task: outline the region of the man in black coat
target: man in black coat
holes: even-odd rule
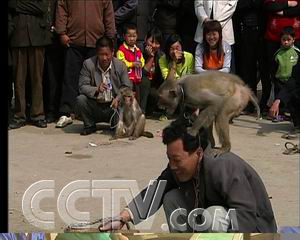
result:
[[[51,43],[49,32],[46,22],[46,16],[48,5],[46,0],[32,0],[28,1],[22,0],[10,0],[8,4],[9,9],[15,29],[11,34],[10,45],[12,49],[13,61],[13,69],[15,81],[15,113],[13,121],[9,125],[9,129],[15,129],[24,126],[26,122],[26,105],[25,90],[27,74],[29,74],[29,78],[31,83],[31,94],[32,102],[31,104],[30,119],[35,126],[43,128],[47,127],[44,114],[42,81],[43,77],[44,59],[45,46]]]
[[[165,186],[163,191],[156,190],[156,195],[161,195],[161,198],[155,197],[148,210],[145,204],[152,192],[148,188],[147,195],[145,189],[120,213],[120,217],[108,222],[104,226],[100,226],[100,230],[115,229],[120,229],[126,221],[132,221],[137,224],[153,214],[163,205],[169,227],[170,232],[276,232],[277,228],[271,204],[265,187],[261,179],[254,169],[247,163],[239,157],[231,152],[225,153],[218,157],[212,157],[209,153],[209,147],[204,153],[203,150],[207,144],[204,137],[201,140],[200,136],[193,137],[188,134],[186,129],[189,124],[181,120],[177,120],[163,130],[163,143],[167,145],[167,156],[169,160],[169,164],[157,179],[158,181],[162,180],[166,180]]]

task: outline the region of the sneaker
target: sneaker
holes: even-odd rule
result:
[[[277,116],[272,119],[272,122],[280,122],[284,121],[284,118],[280,115]]]
[[[71,117],[63,116],[62,115],[56,125],[56,128],[63,128],[68,125],[73,123],[73,121]]]

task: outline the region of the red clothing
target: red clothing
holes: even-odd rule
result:
[[[135,84],[136,84],[140,83],[142,78],[141,73],[142,69],[140,69],[140,72],[137,72],[137,70],[134,66],[133,68],[131,63],[138,61],[142,61],[142,66],[144,61],[141,50],[137,47],[134,47],[134,51],[128,47],[124,42],[119,48],[118,51],[117,56],[119,56],[120,52],[122,52],[124,56],[125,60],[125,64],[126,62],[129,64],[126,64],[128,68],[128,75],[130,80]]]
[[[268,15],[267,26],[265,36],[266,39],[272,41],[280,42],[280,35],[284,27],[288,26],[292,26],[295,30],[296,36],[295,35],[296,40],[300,40],[300,15],[296,16],[290,17],[282,15],[277,15],[276,12],[269,12]],[[268,4],[273,4],[275,3],[282,4],[286,3],[287,5],[288,0],[266,0],[264,4],[265,4],[266,8]],[[300,0],[295,0],[299,3],[297,4],[300,5]]]

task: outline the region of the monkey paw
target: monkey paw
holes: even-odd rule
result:
[[[198,130],[196,130],[192,127],[188,127],[187,129],[187,133],[190,135],[195,137],[198,133]]]
[[[111,136],[113,137],[109,138],[109,141],[116,140],[118,138],[115,136]]]
[[[131,136],[130,135],[129,140],[136,140],[137,138],[133,136]]]

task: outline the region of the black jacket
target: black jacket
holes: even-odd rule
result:
[[[225,153],[219,157],[213,158],[206,156],[202,160],[199,174],[200,186],[198,208],[207,208],[211,206],[222,206],[227,209],[232,208],[236,210],[238,228],[237,232],[276,232],[277,228],[270,200],[264,185],[260,177],[252,167],[238,156],[232,153]],[[168,166],[156,180],[167,180],[167,184],[163,195],[172,189],[181,187],[181,184],[176,182],[175,178]],[[134,200],[128,206],[133,215],[133,221],[136,225],[139,222],[138,213]],[[163,196],[158,204],[152,203],[158,208],[154,208],[150,215],[154,214],[158,210],[162,204]],[[140,193],[143,198],[146,191],[145,189]],[[190,184],[193,184],[191,179]]]
[[[20,47],[39,46],[43,46],[47,45],[51,43],[50,35],[49,32],[50,30],[47,24],[47,19],[48,1],[44,0],[9,0],[8,6],[9,14],[11,14],[13,23],[15,28],[11,35],[10,43],[11,47]]]
[[[113,0],[113,5],[115,17],[115,22],[118,35],[121,37],[123,33],[123,29],[124,24],[128,23],[132,23],[136,24],[137,22],[136,15],[138,3],[138,0]]]
[[[164,34],[169,34],[176,33],[177,27],[177,19],[180,8],[181,0],[156,0],[157,2],[157,10],[154,18],[156,26],[158,26],[163,33]]]

